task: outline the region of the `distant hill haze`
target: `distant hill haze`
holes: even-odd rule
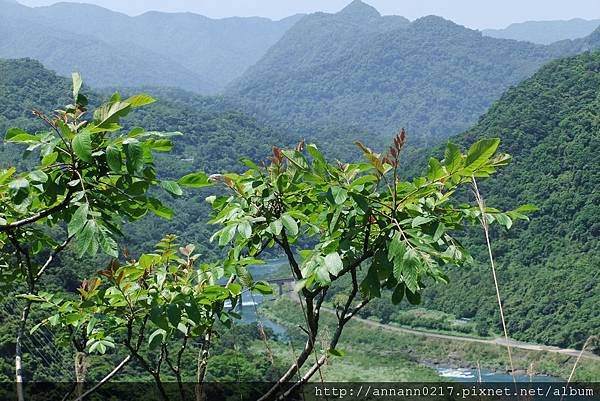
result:
[[[482,30],[483,34],[491,37],[524,41],[541,44],[548,44],[563,40],[582,38],[590,34],[600,26],[600,19],[587,20],[578,18],[567,20],[543,21],[530,21],[519,23],[514,23],[503,29],[486,29]]]
[[[227,94],[240,100],[247,107],[268,121],[281,124],[292,131],[310,131],[317,136],[343,135],[344,131],[352,132],[363,131],[363,136],[373,141],[377,138],[386,138],[402,126],[409,130],[413,144],[435,143],[442,139],[465,130],[508,88],[534,73],[543,63],[562,56],[576,54],[600,45],[599,31],[584,39],[559,42],[549,46],[492,38],[439,17],[429,16],[410,22],[402,17],[383,17],[372,7],[357,0],[336,14],[316,13],[303,17],[272,47],[260,61],[229,86]],[[354,135],[346,140],[356,139]]]
[[[256,62],[301,16],[292,16],[279,21],[274,21],[264,18],[236,18],[214,19],[190,13],[173,13],[149,12],[136,17],[132,17],[93,5],[74,3],[59,3],[51,6],[30,8],[9,0],[0,0],[0,57],[10,58],[29,57],[36,59],[65,76],[75,69],[81,70],[91,86],[126,86],[149,85],[178,87],[202,93],[213,93],[238,76],[248,67]]]

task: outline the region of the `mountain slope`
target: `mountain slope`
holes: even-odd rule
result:
[[[239,75],[262,56],[300,16],[294,16],[276,22],[263,18],[229,18],[216,20],[190,13],[175,14],[151,12],[136,17],[132,17],[89,4],[61,3],[46,7],[29,8],[15,3],[3,3],[0,9],[0,19],[3,37],[0,41],[0,57],[12,58],[23,57],[34,57],[63,75],[78,67],[88,78],[88,82],[94,86],[148,85],[177,87],[203,93],[214,92]]]
[[[502,150],[513,155],[513,163],[494,179],[479,183],[487,204],[510,209],[529,202],[540,207],[529,223],[520,223],[508,232],[494,230],[492,241],[497,264],[500,285],[510,335],[521,340],[561,346],[581,346],[589,336],[596,334],[600,324],[598,309],[600,301],[600,175],[600,50],[550,63],[529,79],[506,92],[481,119],[476,126],[452,141],[466,146],[481,138],[500,137]],[[431,289],[424,303],[428,306],[478,320],[480,324],[500,330],[496,299],[481,231],[474,230],[464,241],[471,244],[476,263],[472,269],[453,271],[450,285]],[[421,160],[412,160],[410,164],[424,165],[428,151]]]
[[[518,40],[541,44],[548,44],[562,40],[581,38],[588,35],[600,26],[600,19],[588,20],[578,18],[568,20],[542,21],[530,21],[512,24],[505,28],[501,29],[486,29],[481,31],[484,35],[497,38]]]
[[[549,46],[490,38],[441,18],[432,16],[421,18],[409,24],[403,19],[390,24],[382,24],[385,19],[369,6],[357,0],[347,8],[336,14],[317,13],[304,17],[254,66],[229,87],[228,94],[241,102],[267,121],[279,123],[288,128],[326,137],[331,127],[344,127],[367,131],[371,143],[376,133],[385,138],[402,126],[414,133],[413,144],[431,143],[466,130],[505,89],[530,75],[545,62],[563,55],[574,54],[598,45],[600,41],[579,40],[562,42]]]

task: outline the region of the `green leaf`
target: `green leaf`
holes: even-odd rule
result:
[[[177,327],[181,320],[181,312],[177,304],[169,304],[167,308],[167,316],[169,321],[173,327]]]
[[[106,128],[118,122],[120,118],[126,116],[130,111],[132,107],[129,103],[119,101],[115,95],[113,101],[104,104],[97,109],[94,114],[94,122],[97,127],[102,128]]]
[[[122,160],[121,151],[117,147],[113,145],[109,145],[106,149],[106,157],[107,163],[112,172],[120,172],[122,168]]]
[[[110,234],[106,228],[102,227],[99,231],[99,237],[98,239],[100,247],[106,254],[115,258],[119,256],[118,246],[116,242],[110,235]]]
[[[521,213],[535,212],[539,210],[540,209],[536,206],[532,204],[525,204],[515,209],[516,212]]]
[[[232,240],[234,236],[236,231],[237,225],[233,224],[225,226],[222,230],[218,231],[219,237],[219,246],[223,246],[227,244]]]
[[[287,214],[283,214],[281,217],[281,221],[283,225],[286,229],[289,234],[293,236],[297,235],[299,231],[299,228],[294,218]]]
[[[273,294],[273,289],[268,283],[263,281],[259,281],[254,284],[253,289],[263,295],[269,295]]]
[[[402,260],[406,251],[406,247],[403,241],[400,233],[396,233],[393,237],[388,246],[388,260],[391,261],[397,260],[400,261]]]
[[[160,186],[164,189],[171,194],[175,196],[182,196],[183,192],[180,187],[176,182],[172,181],[161,181]]]
[[[343,263],[340,256],[337,252],[335,252],[328,254],[325,258],[325,265],[329,273],[335,276],[336,275],[343,269]]]
[[[148,204],[148,208],[156,215],[163,218],[171,220],[175,214],[173,210],[162,204],[159,200],[154,198],[150,198]]]
[[[298,168],[302,170],[307,170],[308,168],[308,163],[306,159],[303,154],[295,150],[283,150],[282,152],[287,159],[294,165]]]
[[[412,225],[411,223],[412,228],[415,228],[427,223],[433,220],[434,219],[430,217],[418,216],[412,220]]]
[[[38,295],[32,294],[20,294],[15,296],[17,297],[15,298],[25,299],[34,302],[38,302],[42,303],[47,301],[46,299]]]
[[[162,307],[158,306],[153,306],[150,312],[150,320],[158,327],[164,330],[166,330],[169,328],[168,323],[168,321],[164,314],[164,310]]]
[[[329,349],[328,352],[331,355],[339,357],[343,357],[345,354],[344,352],[336,349]]]
[[[87,202],[81,206],[80,205],[71,218],[67,226],[68,234],[71,236],[79,232],[83,228],[86,223],[89,210]]]
[[[154,103],[156,100],[150,96],[146,94],[140,94],[129,97],[126,101],[124,102],[130,104],[132,108],[136,108],[144,106],[150,104]]]
[[[242,221],[238,226],[238,231],[245,239],[249,239],[251,237],[252,233],[252,229],[251,224],[247,221]]]
[[[508,229],[510,229],[513,223],[512,219],[508,216],[507,215],[502,213],[497,213],[499,214],[494,214],[496,221],[500,224],[504,226]]]
[[[437,181],[437,180],[445,175],[444,169],[438,160],[434,158],[430,158],[429,162],[428,177],[430,181]]]
[[[363,280],[360,285],[361,289],[361,293],[368,299],[377,298],[381,297],[381,284],[379,280],[377,270],[373,264],[369,269],[369,270],[366,276]]]
[[[43,157],[41,161],[42,166],[46,167],[52,164],[57,160],[58,156],[58,152],[52,152],[54,153],[50,153]]]
[[[164,329],[160,328],[156,330],[149,336],[149,348],[151,349],[155,349],[160,346],[163,342],[165,337],[166,337],[166,332]]]
[[[32,334],[34,334],[44,323],[44,321],[42,321],[31,328],[29,333]]]
[[[275,235],[279,235],[280,234],[283,227],[283,225],[281,219],[277,219],[269,224],[269,232],[270,232]]]
[[[445,152],[444,157],[444,164],[449,174],[451,174],[457,171],[462,167],[463,163],[463,157],[459,147],[451,143],[448,143]]]
[[[142,268],[147,269],[148,269],[153,266],[156,261],[160,259],[159,255],[143,254],[139,259],[139,263]]]
[[[418,291],[419,287],[418,284],[419,272],[422,262],[419,253],[413,248],[409,248],[404,255],[402,262],[402,280],[406,285],[408,290],[410,290],[414,292]],[[399,281],[401,280],[397,278]]]
[[[29,192],[30,186],[29,181],[23,178],[19,178],[10,182],[8,186],[9,188],[9,193],[15,204],[19,205],[29,196]]]
[[[34,182],[44,183],[48,181],[48,175],[41,170],[32,170],[28,175],[29,179]]]
[[[98,248],[97,233],[97,226],[95,220],[88,220],[78,236],[76,237],[77,241],[76,249],[78,257],[82,257],[86,253],[93,257],[97,252]]]
[[[166,152],[168,152],[172,150],[173,146],[174,146],[172,141],[167,139],[151,139],[146,141],[146,142],[151,149],[155,151]]]
[[[73,151],[77,157],[84,161],[89,162],[92,160],[92,149],[91,136],[89,131],[83,130],[74,137],[72,144]]]
[[[417,305],[421,303],[421,296],[420,292],[412,292],[411,290],[407,289],[406,290],[406,296],[410,304],[415,305]]]
[[[392,295],[392,303],[395,305],[399,305],[402,300],[404,296],[405,292],[405,287],[404,283],[399,283],[396,287]]]
[[[213,185],[209,180],[208,176],[203,173],[200,172],[196,173],[192,173],[180,178],[177,182],[181,185],[194,188],[201,188],[211,186]]]
[[[497,149],[500,143],[500,139],[496,138],[491,139],[483,139],[473,144],[468,151],[466,160],[465,167],[471,171],[475,171],[476,170],[487,162],[493,155]]]
[[[348,193],[346,189],[336,186],[330,188],[330,190],[332,199],[334,204],[340,205],[344,203],[347,199],[348,197]]]
[[[437,226],[436,230],[433,237],[433,241],[436,242],[444,235],[446,228],[444,224],[440,222]]]
[[[132,142],[125,145],[127,159],[126,162],[127,169],[130,174],[139,173],[142,169],[144,165],[144,159],[142,145],[138,142]]]
[[[21,129],[17,128],[9,128],[5,136],[5,141],[15,143],[22,143],[27,144],[40,142],[40,138],[36,136],[29,134]]]
[[[197,325],[202,321],[202,316],[198,307],[195,300],[192,298],[190,302],[185,305],[185,309],[187,313],[187,317],[191,320]]]
[[[73,100],[77,101],[81,87],[83,82],[80,73],[76,72],[73,72],[72,75],[73,96]]]

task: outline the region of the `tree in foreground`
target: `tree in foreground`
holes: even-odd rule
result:
[[[28,319],[33,304],[44,304],[53,314],[32,328],[31,333],[44,324],[62,328],[67,340],[76,349],[75,375],[80,383],[84,380],[87,354],[104,352],[120,344],[128,356],[109,375],[113,374],[132,358],[157,380],[161,392],[160,367],[164,361],[181,383],[181,355],[190,338],[201,337],[210,332],[215,319],[219,319],[225,299],[236,300],[242,288],[236,284],[216,284],[227,272],[222,266],[203,264],[198,268],[193,246],[178,247],[173,236],[167,236],[158,246],[156,252],[143,255],[136,260],[126,256],[123,264],[117,260],[120,255],[118,243],[122,224],[137,220],[150,213],[169,219],[174,213],[150,192],[159,187],[175,197],[183,194],[180,185],[196,188],[210,185],[206,175],[195,173],[184,176],[178,182],[159,179],[153,162],[153,152],[169,152],[173,146],[171,138],[181,133],[148,132],[137,126],[124,134],[119,121],[134,109],[155,102],[149,95],[139,95],[124,99],[115,94],[92,113],[87,111],[88,99],[80,93],[82,82],[79,74],[73,74],[73,102],[51,117],[35,111],[35,115],[46,123],[49,130],[32,134],[17,128],[9,129],[5,137],[6,142],[27,145],[26,154],[38,156],[39,165],[20,173],[13,167],[0,171],[0,273],[3,295],[18,292],[24,303],[16,335],[15,365],[18,399],[24,400],[22,340],[27,334]],[[44,276],[60,260],[59,255],[68,248],[79,257],[92,257],[101,252],[113,258],[101,276],[82,281],[78,297],[44,291]],[[159,355],[155,365],[149,361],[149,354],[156,349]],[[182,342],[175,355],[168,355],[176,341]]]
[[[405,296],[410,303],[417,304],[427,281],[448,282],[442,266],[450,264],[462,265],[470,258],[456,236],[468,224],[478,224],[482,211],[477,204],[453,204],[456,192],[471,185],[474,177],[486,178],[511,161],[509,155],[497,153],[499,139],[487,139],[476,142],[464,155],[456,145],[448,144],[443,160],[430,159],[427,174],[409,181],[400,180],[400,154],[406,138],[403,130],[385,155],[380,155],[358,142],[368,162],[329,164],[315,145],[301,143],[294,149],[282,150],[274,147],[270,162],[260,167],[251,161],[243,160],[249,169],[241,175],[231,174],[213,177],[229,189],[230,195],[209,198],[216,213],[211,223],[223,226],[214,236],[221,246],[231,245],[227,260],[234,264],[243,254],[257,255],[266,247],[276,247],[287,256],[292,274],[296,282],[305,322],[306,341],[303,349],[279,380],[261,399],[265,400],[285,398],[314,375],[330,356],[342,355],[337,348],[344,326],[374,298],[381,297],[385,290],[390,293],[392,303],[399,304]],[[345,277],[350,283],[340,302],[340,293],[336,298],[337,327],[325,349],[317,350],[321,309],[332,284]],[[504,212],[488,207],[483,210],[489,223],[497,222],[508,228],[514,219],[527,219],[520,210]]]

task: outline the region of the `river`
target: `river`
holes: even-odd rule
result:
[[[449,366],[438,366],[434,368],[438,371],[441,378],[451,381],[462,382],[476,382],[480,380],[483,382],[513,382],[512,375],[484,369],[479,373],[477,369],[461,368]],[[260,315],[257,311],[260,304],[271,299],[273,296],[264,296],[260,294],[252,294],[245,292],[242,297],[242,301],[243,307],[240,314],[244,323],[261,322],[263,326],[272,329],[275,334],[280,338],[285,339],[286,333],[285,327]],[[281,266],[288,262],[284,257],[267,261],[266,264],[251,266],[250,271],[255,281],[273,278],[283,278],[274,276]],[[527,376],[529,375],[516,375],[516,382],[534,382],[539,383],[554,382],[558,382],[561,380],[550,376],[542,375]]]

